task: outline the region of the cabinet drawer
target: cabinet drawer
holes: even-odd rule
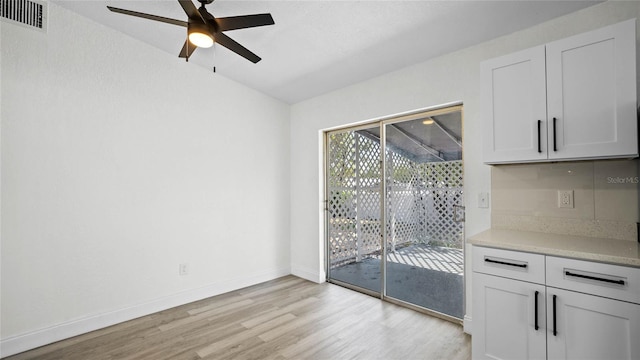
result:
[[[545,284],[545,260],[544,255],[505,250],[481,247],[474,246],[473,251],[473,271],[493,275],[541,284]]]
[[[629,267],[563,258],[547,256],[546,265],[547,286],[561,288],[630,302],[640,304],[640,268]]]

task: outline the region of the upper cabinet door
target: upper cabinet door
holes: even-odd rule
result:
[[[547,139],[545,72],[545,46],[540,46],[483,62],[481,66],[481,97],[484,128],[483,141],[483,147],[484,161],[488,163],[528,161],[539,161],[547,158]]]
[[[638,155],[636,95],[636,66],[635,62],[636,50],[636,23],[634,19],[614,25],[547,44],[546,49],[549,159],[565,159],[619,157],[633,157]]]

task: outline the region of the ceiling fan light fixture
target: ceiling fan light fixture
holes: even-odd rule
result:
[[[108,6],[108,10],[113,12],[179,26],[187,28],[187,38],[178,56],[187,60],[198,47],[211,48],[215,42],[253,63],[259,62],[261,58],[223,33],[223,31],[242,29],[275,24],[272,16],[268,13],[237,16],[216,19],[204,6],[210,3],[214,0],[198,0],[202,5],[197,9],[192,0],[178,0],[187,17],[187,21],[175,19]]]
[[[212,46],[214,41],[213,42],[213,38],[209,35],[204,33],[198,32],[193,32],[189,34],[189,41],[194,45],[201,48],[208,48]]]
[[[207,26],[201,26],[198,24],[190,24],[188,31],[188,37],[190,42],[194,45],[201,48],[208,48],[212,46],[214,42],[213,38],[208,31]]]

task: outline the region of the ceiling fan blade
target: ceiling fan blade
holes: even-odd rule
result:
[[[157,21],[171,24],[181,26],[187,27],[189,23],[184,21],[163,17],[134,11],[108,6],[107,7],[110,11],[114,12],[138,17]]]
[[[243,57],[254,63],[260,62],[261,58],[223,33],[219,32],[214,35],[215,41],[221,45]]]
[[[184,44],[179,55],[180,58],[189,58],[195,50],[197,46],[190,44],[188,39],[187,39]]]
[[[178,0],[178,1],[187,15],[189,19],[204,22],[204,20],[195,6],[191,0]]]
[[[140,18],[158,21],[165,23],[170,24],[187,27],[188,23],[185,21],[167,18],[163,16],[153,15],[124,9],[116,8],[112,6],[107,6],[107,10],[108,9],[116,13],[140,17]]]
[[[275,24],[271,14],[267,13],[263,14],[259,14],[239,16],[220,18],[215,19],[220,31],[224,31],[255,27]]]

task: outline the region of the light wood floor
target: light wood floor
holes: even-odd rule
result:
[[[417,312],[331,284],[316,284],[290,275],[275,280],[164,311],[76,337],[7,358],[12,360],[33,359],[63,359],[67,360],[112,359],[354,359],[471,359],[470,337],[462,332],[461,326]]]

